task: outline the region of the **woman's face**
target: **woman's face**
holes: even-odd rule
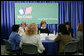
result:
[[[26,26],[25,23],[21,23],[23,24],[20,26],[25,27]]]
[[[46,26],[45,22],[43,25],[42,23],[42,27],[46,27]]]
[[[68,25],[66,25],[66,28],[69,29],[71,27]]]

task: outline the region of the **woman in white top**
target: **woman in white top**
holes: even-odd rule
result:
[[[21,37],[22,36],[25,34],[26,28],[26,22],[23,21],[21,24],[21,28],[20,26],[19,29],[18,33]]]
[[[37,25],[35,23],[31,23],[30,25],[29,23],[27,30],[26,29],[26,34],[22,37],[21,44],[22,46],[23,43],[27,43],[32,44],[36,46],[37,46],[38,50],[39,53],[43,53],[43,52],[45,49],[43,45],[42,44],[40,37],[41,36],[37,34]]]

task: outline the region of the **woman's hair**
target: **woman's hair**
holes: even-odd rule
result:
[[[13,25],[12,27],[12,31],[17,32],[19,28],[19,25]]]
[[[83,24],[81,23],[79,24],[78,25],[78,30],[76,31],[82,31],[83,33]]]
[[[66,25],[64,26],[69,25],[71,29],[71,25],[70,22],[66,22],[65,24]]]
[[[42,25],[43,24],[45,23],[46,25],[46,21],[42,20],[44,21],[41,21],[41,27]]]
[[[69,34],[64,24],[60,24],[58,28],[58,34],[59,32],[63,34],[68,34],[69,36]]]
[[[22,26],[22,23],[24,23],[26,27],[26,22],[24,21],[22,22],[21,23]]]
[[[30,23],[32,24],[29,24],[26,30],[26,34],[30,36],[30,35],[37,34],[37,25],[34,23]]]

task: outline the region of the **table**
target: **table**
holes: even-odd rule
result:
[[[43,44],[45,48],[45,53],[46,51],[47,55],[57,55],[58,51],[58,43],[54,42],[54,40],[42,40],[42,44]]]

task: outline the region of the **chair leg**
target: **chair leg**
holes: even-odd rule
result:
[[[65,51],[64,54],[65,56]]]

